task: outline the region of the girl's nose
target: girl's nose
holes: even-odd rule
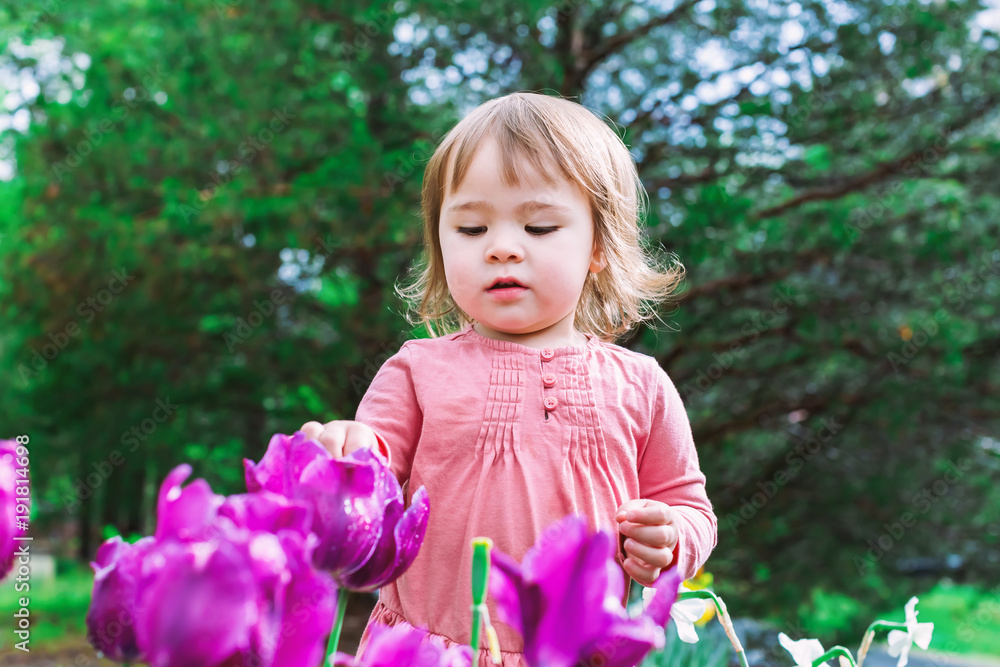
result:
[[[516,242],[509,233],[498,232],[491,238],[487,248],[487,260],[493,262],[520,261],[523,257],[523,251],[519,243]]]

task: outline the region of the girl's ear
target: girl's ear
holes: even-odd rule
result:
[[[603,270],[606,266],[606,259],[603,250],[595,245],[594,251],[592,255],[592,261],[589,269],[592,273],[596,274]]]

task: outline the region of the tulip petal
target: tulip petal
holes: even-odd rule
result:
[[[338,651],[333,656],[332,667],[357,667],[362,664],[353,655]]]
[[[391,627],[380,624],[374,624],[371,629],[370,640],[362,658],[354,663],[360,667],[471,667],[473,652],[470,646],[457,646],[447,649],[430,639],[426,630],[405,625]],[[351,665],[344,661],[335,664]]]
[[[281,495],[266,491],[261,491],[254,493],[234,495],[226,497],[217,514],[228,518],[236,525],[251,531],[261,530],[274,533],[286,529],[305,535],[309,532],[312,519],[310,508],[304,502],[292,500]]]
[[[396,541],[398,549],[396,558],[397,564],[393,579],[397,578],[410,567],[417,556],[425,536],[429,519],[430,505],[428,493],[425,487],[419,487],[412,497],[411,504],[396,527],[397,537]]]
[[[6,577],[15,566],[15,553],[19,543],[16,537],[26,535],[26,528],[18,528],[17,504],[30,504],[30,496],[17,496],[18,478],[18,468],[16,464],[17,442],[13,440],[0,440],[0,580]]]
[[[525,654],[531,664],[575,665],[584,649],[596,638],[607,632],[608,616],[614,617],[617,606],[622,610],[621,618],[626,618],[621,602],[624,586],[623,577],[613,560],[615,546],[610,535],[602,531],[588,538],[586,522],[577,520],[556,524],[558,533],[566,536],[566,543],[575,549],[568,553],[563,552],[565,560],[558,563],[561,576],[551,576],[552,570],[547,568],[550,578],[535,581],[543,591],[547,608],[538,625],[539,636],[546,639],[536,644],[535,662],[528,658],[529,650],[527,646]],[[599,609],[606,613],[593,613]]]
[[[298,481],[307,467],[315,460],[333,460],[332,455],[319,443],[309,438],[302,431],[296,431],[293,435],[275,434],[270,440],[266,451],[259,464],[244,459],[245,473],[248,491],[253,492],[263,489],[293,498]]]
[[[218,507],[222,504],[224,498],[213,493],[205,480],[197,479],[182,490],[181,485],[190,475],[193,469],[187,464],[181,464],[174,468],[166,477],[160,489],[157,510],[157,524],[155,535],[158,542],[167,539],[177,539],[183,541],[196,541],[210,538],[214,534]]]
[[[283,546],[288,554],[292,578],[284,594],[281,627],[278,637],[278,643],[272,667],[298,667],[302,665],[316,665],[322,663],[326,651],[325,641],[334,620],[337,591],[336,585],[330,575],[314,570],[311,565],[311,555],[317,541],[315,534],[303,539],[295,534],[283,534],[282,539]]]
[[[349,590],[366,592],[372,591],[398,579],[412,564],[416,557],[425,535],[429,516],[429,501],[425,487],[420,487],[414,495],[410,506],[404,513],[402,502],[392,502],[386,508],[381,536],[375,550],[364,566],[352,573],[338,578],[338,583]]]
[[[187,667],[214,667],[237,653],[245,653],[250,649],[251,630],[259,621],[256,602],[257,588],[245,559],[235,546],[225,541],[188,544],[172,543],[156,549],[165,562],[143,594],[145,612],[137,627],[139,644],[152,667],[171,667],[178,664]]]
[[[645,607],[645,614],[649,616],[656,625],[662,627],[666,624],[673,606],[677,598],[683,579],[678,567],[676,565],[660,573],[652,588],[656,591]],[[704,603],[701,610],[704,611]]]
[[[95,570],[94,584],[89,608],[86,617],[88,641],[98,651],[111,660],[118,662],[129,662],[137,660],[141,655],[135,632],[138,597],[141,591],[141,574],[142,560],[155,544],[153,537],[146,537],[133,544],[126,543],[117,535],[103,543],[98,550],[96,561],[90,563]]]
[[[525,582],[519,565],[509,556],[498,550],[494,549],[491,554],[490,573],[488,580],[488,594],[496,602],[498,619],[511,627],[524,637],[527,633],[526,627],[535,623],[536,619],[534,614],[526,614],[526,608],[530,608],[529,599],[532,597]]]
[[[418,662],[417,659],[420,654],[420,647],[426,632],[421,630],[402,626],[389,627],[379,624],[372,627],[370,635],[370,640],[363,657],[365,667],[396,667],[403,665],[422,666],[424,662]]]
[[[654,625],[647,617],[640,621],[632,620],[619,620],[606,627],[606,637],[595,643],[595,649],[590,652],[585,664],[603,665],[607,667],[633,667],[639,664],[650,651],[661,649],[665,644],[663,629]]]
[[[338,577],[351,573],[361,568],[371,556],[381,536],[384,505],[375,495],[375,471],[373,465],[361,463],[346,457],[341,459],[315,460],[304,471],[300,479],[297,496],[314,508],[313,531],[319,536],[320,542],[314,557],[316,566]]]

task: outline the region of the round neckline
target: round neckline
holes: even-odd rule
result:
[[[540,355],[544,349],[551,349],[554,353],[573,354],[583,353],[590,348],[597,345],[597,338],[591,334],[582,332],[588,339],[585,344],[542,348],[536,348],[509,341],[495,339],[484,336],[474,329],[474,324],[467,324],[464,332],[482,344],[497,350],[508,352],[516,352],[525,354]]]

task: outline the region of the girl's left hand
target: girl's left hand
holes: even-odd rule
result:
[[[621,535],[627,538],[624,543],[624,551],[627,556],[623,564],[626,571],[634,580],[645,586],[652,586],[664,568],[668,568],[674,561],[673,553],[678,541],[678,531],[675,525],[675,513],[670,506],[662,502],[646,499],[628,500],[619,508],[616,517]]]

